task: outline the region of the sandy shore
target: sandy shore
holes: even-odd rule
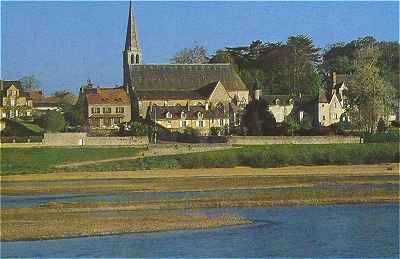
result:
[[[176,170],[155,170],[124,172],[61,173],[5,176],[1,177],[1,195],[33,195],[37,194],[100,193],[151,192],[199,192],[219,190],[215,193],[200,197],[185,198],[160,196],[156,199],[147,201],[131,200],[124,202],[93,201],[65,203],[53,202],[34,207],[1,209],[1,240],[29,240],[126,233],[162,231],[167,230],[207,228],[250,223],[246,219],[233,215],[217,215],[212,217],[198,214],[186,213],[188,209],[238,207],[262,207],[335,204],[342,203],[399,203],[399,164],[380,164],[378,165],[322,166],[301,166],[269,169],[239,168]],[[230,191],[227,196],[223,191]]]

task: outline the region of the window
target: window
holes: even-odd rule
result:
[[[136,64],[139,64],[140,62],[140,58],[138,54],[136,56]]]
[[[292,106],[294,103],[294,101],[292,97],[290,100],[289,98],[289,102]]]
[[[11,99],[10,102],[11,100],[11,106],[15,106],[15,102],[16,104],[15,99]]]
[[[120,124],[121,122],[121,118],[117,117],[118,118],[114,118],[114,124]]]
[[[204,121],[198,121],[198,127],[203,128],[204,126]]]
[[[124,107],[116,107],[116,113],[124,113]]]
[[[322,107],[324,107],[324,104],[322,104]]]
[[[203,118],[203,114],[200,112],[199,111],[197,115],[199,120],[201,120]]]
[[[103,113],[111,113],[111,107],[103,107]]]
[[[334,107],[335,108],[337,108],[337,104],[335,102]]]
[[[275,102],[276,105],[280,105],[281,102],[280,99],[276,99]]]
[[[338,119],[338,117],[336,113],[335,115],[335,119]]]
[[[225,120],[221,119],[219,121],[219,126],[222,127],[224,126],[224,121]]]
[[[167,117],[165,118],[172,118],[172,113],[171,112],[167,112],[165,116]]]
[[[171,121],[167,121],[167,128],[172,128],[172,122]]]
[[[324,116],[323,114],[322,120],[326,120],[325,114]]]
[[[187,127],[187,121],[183,120],[182,122],[181,120],[181,127],[183,128]]]
[[[100,113],[100,108],[98,107],[92,107],[91,110],[92,114],[99,113]]]
[[[186,114],[183,110],[181,113],[181,117],[182,119],[186,119]]]

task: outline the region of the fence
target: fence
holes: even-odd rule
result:
[[[146,145],[149,143],[147,137],[136,137],[132,136],[126,137],[91,137],[87,136],[87,133],[44,133],[43,144],[49,146],[131,146]]]
[[[360,141],[359,137],[351,136],[232,136],[228,138],[228,143],[234,145],[257,145],[280,144],[321,144],[358,143]]]

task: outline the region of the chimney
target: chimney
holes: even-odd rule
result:
[[[336,72],[332,72],[332,78],[333,88],[335,86],[337,81],[336,78]]]

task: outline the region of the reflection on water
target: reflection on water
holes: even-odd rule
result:
[[[214,214],[227,213],[241,215],[255,222],[254,224],[205,230],[160,232],[160,233],[135,234],[67,239],[40,241],[2,242],[1,257],[191,257],[267,257],[271,256],[292,257],[399,257],[399,239],[398,235],[399,223],[399,204],[371,205],[356,205],[306,206],[300,207],[266,208],[203,209],[198,211],[205,214]]]

